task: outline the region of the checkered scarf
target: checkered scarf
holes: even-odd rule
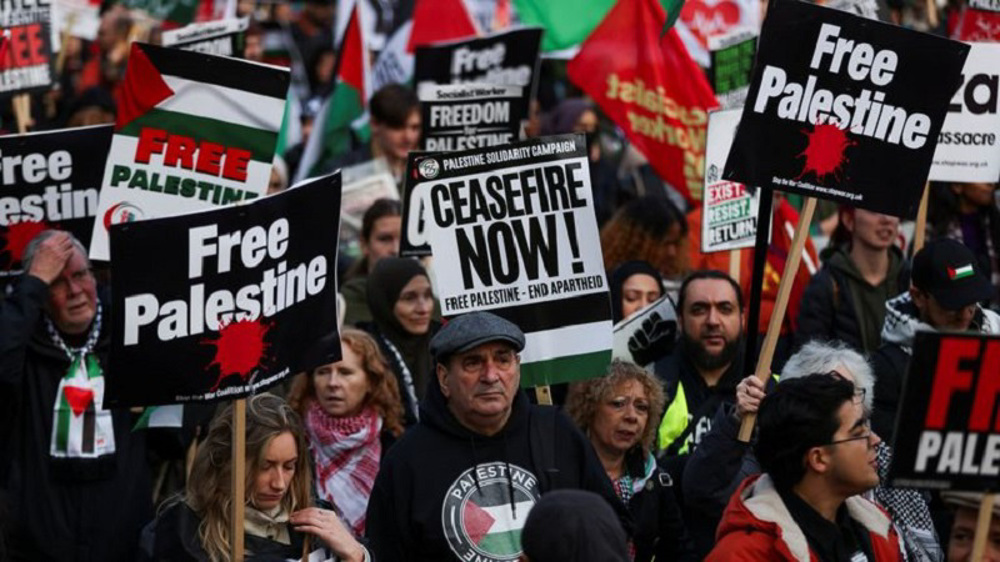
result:
[[[378,472],[381,455],[380,433],[383,421],[374,408],[368,407],[356,416],[344,417],[333,417],[326,413],[316,401],[312,401],[308,409],[305,422],[317,476],[317,490],[320,498],[333,504],[343,521],[349,526],[356,537],[363,536],[365,528],[365,515],[369,498]]]

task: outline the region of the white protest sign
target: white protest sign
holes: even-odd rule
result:
[[[939,136],[929,177],[933,181],[978,182],[997,182],[1000,178],[1000,43],[971,43],[972,48],[963,70],[963,84],[953,98]]]
[[[710,112],[707,133],[704,204],[702,219],[702,253],[753,247],[755,241],[760,190],[749,191],[743,184],[722,179],[722,174],[742,111],[741,107],[732,109]]]

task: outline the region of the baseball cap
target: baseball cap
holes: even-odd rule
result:
[[[524,348],[525,340],[523,332],[514,324],[500,317],[488,312],[473,312],[456,317],[449,321],[432,339],[430,343],[430,350],[436,362],[441,363],[453,354],[464,352],[486,343],[497,341],[503,341],[512,345],[516,351],[520,351]]]
[[[957,310],[975,303],[993,298],[994,290],[988,278],[984,273],[975,255],[963,243],[950,239],[939,239],[928,243],[914,256],[911,274],[912,285],[931,294],[943,308]]]

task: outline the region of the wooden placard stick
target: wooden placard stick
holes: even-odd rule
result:
[[[31,109],[30,102],[30,94],[17,94],[12,97],[12,106],[19,134],[24,134],[27,132],[31,118],[30,113]]]
[[[816,205],[816,198],[807,196],[804,203],[780,280],[777,298],[769,322],[767,331],[755,371],[755,376],[765,384],[770,374],[771,365],[775,348],[785,314],[790,292],[797,276],[801,257]],[[749,414],[743,418],[739,436],[740,441],[749,442],[756,419],[756,414]]]
[[[550,387],[549,385],[540,385],[535,387],[536,400],[539,405],[553,405]]]
[[[928,205],[930,182],[928,181],[925,186],[919,207],[915,225],[913,249],[915,254],[921,250],[924,245],[926,232],[926,226],[928,210]]]
[[[985,493],[981,501],[974,538],[972,555],[970,560],[978,562],[985,560],[985,552],[988,541],[993,509],[996,501],[997,494],[993,493]]]
[[[738,249],[730,250],[729,261],[729,276],[739,284],[740,283],[741,267],[741,260],[742,250]]]
[[[928,31],[932,31],[938,27],[939,21],[936,4],[935,0],[926,0],[927,21],[931,29]]]
[[[244,562],[244,519],[245,497],[245,445],[246,399],[238,399],[234,401],[232,428],[231,488],[232,500],[231,527],[231,562]]]

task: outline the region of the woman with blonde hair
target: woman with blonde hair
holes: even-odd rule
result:
[[[383,453],[403,433],[403,409],[395,376],[389,368],[373,338],[360,330],[344,328],[338,341],[336,337],[325,338],[320,344],[328,354],[335,345],[341,350],[341,361],[324,364],[297,378],[289,394],[289,402],[303,419],[316,477],[316,490],[319,498],[333,505],[355,536],[360,537],[364,534],[367,505]]]
[[[297,413],[280,397],[268,393],[246,399],[244,542],[248,561],[263,561],[297,559],[302,556],[308,536],[314,537],[313,546],[326,549],[324,561],[333,555],[335,559],[356,562],[370,559],[367,551],[351,535],[333,511],[312,507],[310,472],[302,423]],[[231,553],[232,405],[227,405],[212,422],[206,438],[197,451],[184,496],[169,504],[143,534],[142,559],[154,561],[190,561],[229,562]]]
[[[566,407],[568,413],[590,440],[619,498],[631,512],[634,523],[633,537],[629,543],[630,560],[646,562],[654,560],[695,560],[693,547],[683,521],[670,476],[659,468],[652,453],[658,424],[665,402],[663,390],[653,375],[631,363],[614,359],[607,376],[579,383],[571,389]]]

